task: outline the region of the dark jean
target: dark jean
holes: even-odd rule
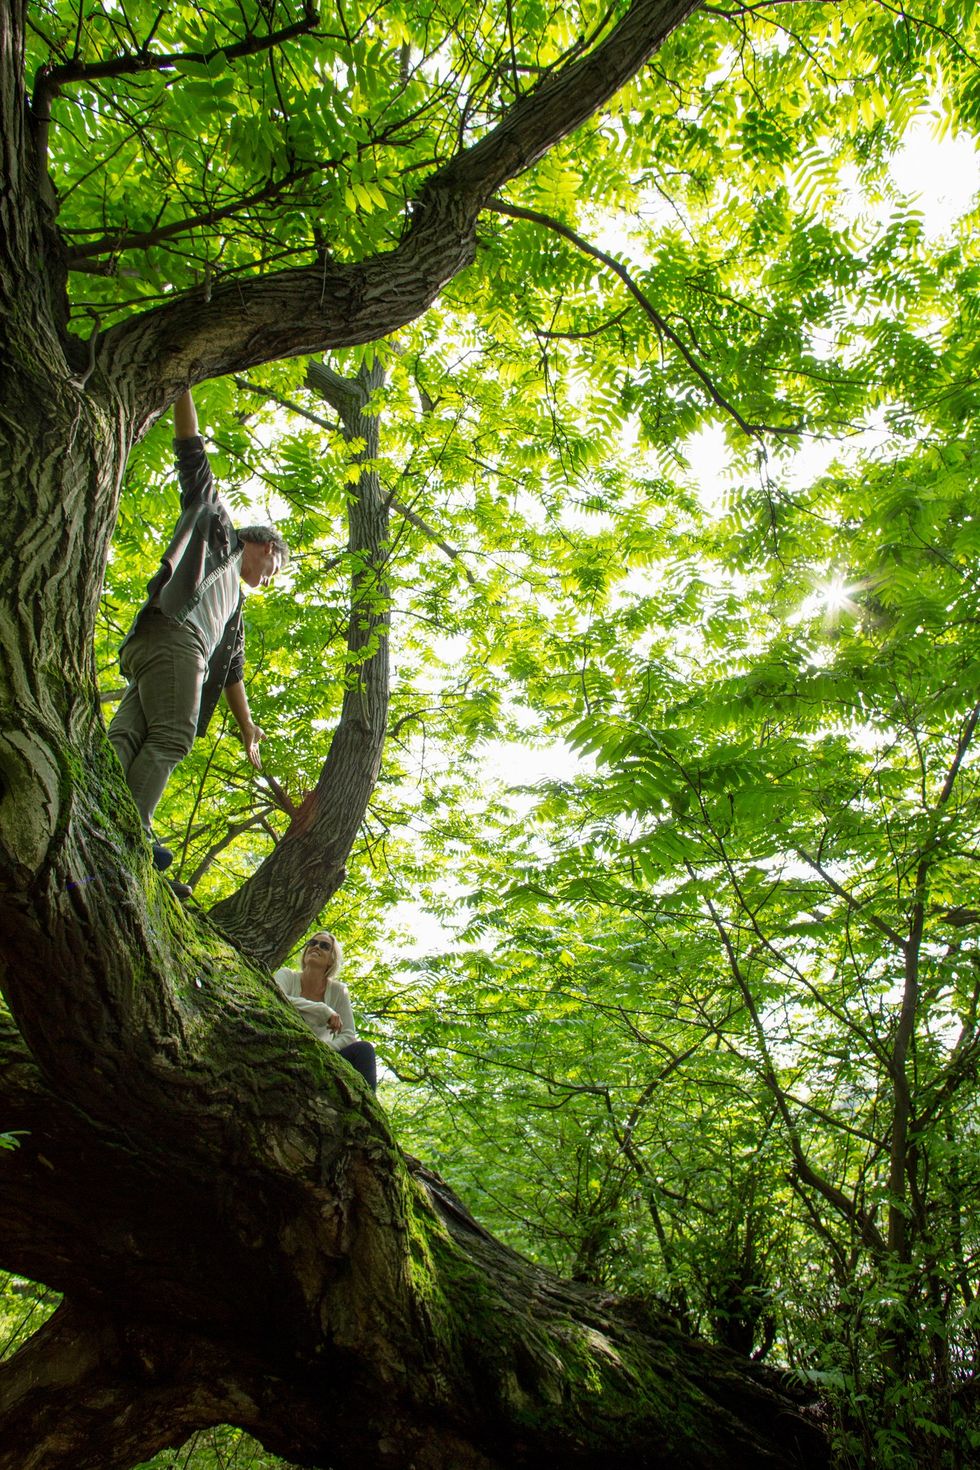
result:
[[[108,728],[108,737],[116,751],[145,829],[150,831],[153,814],[171,774],[193,745],[207,665],[203,648],[190,627],[174,623],[151,611],[126,643],[121,654],[121,669],[131,682]]]
[[[373,1092],[377,1090],[377,1074],[375,1050],[371,1043],[364,1041],[358,1040],[339,1050],[338,1054],[348,1060],[370,1086]]]

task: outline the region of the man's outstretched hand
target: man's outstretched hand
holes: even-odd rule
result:
[[[261,770],[261,759],[259,751],[259,743],[264,737],[264,731],[253,722],[243,682],[239,681],[225,687],[224,691],[225,699],[237,725],[248,759],[256,770]]]
[[[247,756],[250,762],[256,770],[261,771],[262,767],[259,743],[265,736],[265,731],[251,722],[241,729],[241,735]]]

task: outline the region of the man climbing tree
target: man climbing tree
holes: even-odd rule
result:
[[[109,739],[117,753],[153,850],[154,866],[165,871],[173,854],[152,837],[153,814],[173,769],[190,748],[196,734],[204,734],[222,690],[239,729],[249,761],[260,770],[259,744],[264,732],[253,722],[245,687],[243,601],[238,579],[254,588],[271,583],[288,553],[284,540],[272,528],[257,526],[235,530],[216,492],[190,392],[183,393],[174,405],[175,445],[181,488],[182,514],[158,572],[148,587],[148,596],[122,646],[121,666],[131,682],[108,729]],[[188,885],[170,883],[181,898],[190,894]]]

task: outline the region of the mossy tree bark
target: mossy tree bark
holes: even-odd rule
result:
[[[296,834],[294,850],[216,914],[225,933],[180,910],[155,874],[98,711],[92,650],[95,612],[129,446],[186,385],[277,357],[374,339],[418,314],[472,254],[476,218],[490,194],[601,105],[691,9],[691,0],[638,0],[604,42],[523,100],[494,132],[431,177],[404,241],[389,254],[343,267],[286,272],[136,315],[86,344],[71,336],[63,294],[64,258],[21,71],[25,0],[0,5],[0,358],[6,555],[0,568],[0,979],[10,1014],[0,1011],[0,1126],[24,1131],[19,1148],[0,1153],[0,1263],[63,1291],[63,1308],[0,1372],[0,1468],[126,1467],[203,1425],[227,1420],[250,1429],[272,1448],[311,1465],[518,1467],[549,1458],[562,1465],[815,1465],[823,1442],[761,1373],[532,1267],[484,1234],[433,1175],[407,1169],[377,1105],[355,1074],[304,1029],[248,955],[268,965],[279,959],[337,881],[383,735],[383,691],[363,737],[356,680],[318,801],[346,803],[344,837],[328,850],[322,816]],[[376,598],[367,665],[383,685],[383,597]],[[377,596],[377,563],[367,556],[358,600]],[[365,493],[365,546],[383,525]],[[288,921],[272,926],[276,900]]]
[[[146,1096],[114,1120],[94,1119],[49,1088],[12,1024],[0,1031],[0,1106],[4,1120],[28,1133],[22,1146],[4,1158],[0,1221],[6,1265],[56,1282],[67,1303],[0,1373],[0,1468],[124,1468],[205,1424],[232,1419],[285,1456],[323,1466],[516,1467],[551,1461],[564,1466],[815,1466],[823,1462],[822,1440],[764,1371],[685,1337],[668,1321],[640,1315],[591,1289],[561,1282],[509,1251],[480,1229],[439,1180],[417,1165],[408,1172],[373,1100],[356,1077],[278,1005],[269,982],[229,975],[218,940],[198,947],[198,970],[174,989],[185,1035],[178,1068],[170,1038],[157,1034],[143,1057],[150,1092],[171,1099],[146,1121]]]

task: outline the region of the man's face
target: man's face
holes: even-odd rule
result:
[[[257,587],[268,585],[273,579],[280,567],[280,555],[274,543],[245,541],[243,545],[243,550],[240,571],[241,579],[250,586]]]

